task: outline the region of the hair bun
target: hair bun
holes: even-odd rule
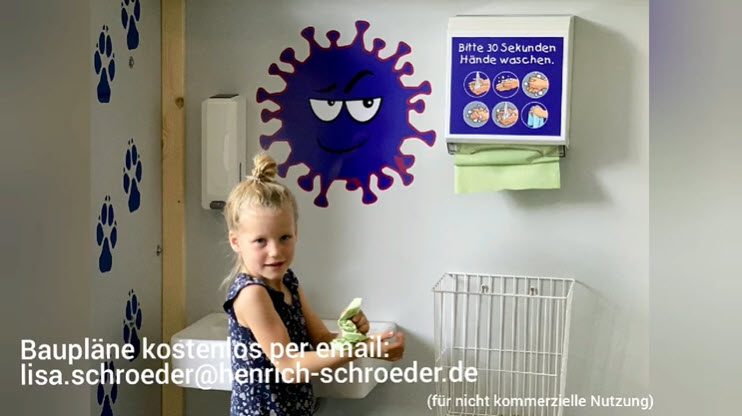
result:
[[[263,182],[272,182],[277,174],[277,163],[272,157],[265,153],[257,154],[253,159],[254,167],[252,171],[251,176],[257,180]]]

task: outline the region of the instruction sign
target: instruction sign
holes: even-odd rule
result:
[[[462,135],[554,136],[560,136],[561,132],[564,59],[564,39],[560,37],[451,37],[449,126],[451,134]]]

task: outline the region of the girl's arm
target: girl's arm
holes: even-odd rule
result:
[[[288,346],[291,342],[286,328],[278,314],[275,310],[271,299],[265,288],[258,285],[250,285],[241,290],[233,304],[234,311],[239,324],[245,327],[250,328],[262,350],[280,372],[286,369],[296,370],[297,367],[308,370],[309,373],[318,372],[323,368],[339,366],[355,359],[347,356],[321,357],[315,352],[305,352],[296,357],[292,357],[287,354],[280,355],[278,348],[274,349],[272,345],[281,344],[284,352],[288,350]],[[301,373],[293,374],[294,382],[299,383],[309,382],[303,371]],[[318,329],[314,321],[315,331],[319,331],[318,336],[327,337],[330,333],[319,320],[326,333],[322,333],[321,328]]]
[[[316,314],[311,307],[304,294],[303,289],[299,285],[298,292],[307,328],[311,341],[313,347],[316,348],[319,343],[328,343],[339,336],[339,334],[329,331],[326,326]]]

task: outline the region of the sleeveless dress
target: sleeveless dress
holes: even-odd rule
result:
[[[303,350],[310,350],[310,340],[299,299],[298,286],[299,282],[290,268],[283,277],[283,283],[291,293],[292,305],[285,304],[283,292],[270,288],[261,280],[242,273],[237,276],[230,289],[223,307],[229,318],[229,329],[231,341],[231,364],[233,377],[239,368],[249,374],[251,368],[272,369],[269,380],[240,383],[235,379],[233,383],[230,416],[298,416],[311,415],[316,404],[311,383],[302,383],[292,384],[275,381],[275,367],[260,349],[251,345],[258,342],[250,329],[244,327],[237,322],[233,307],[234,300],[242,289],[250,285],[260,285],[267,290],[272,300],[274,307],[287,329],[291,342],[300,346],[307,345]],[[234,353],[234,345],[242,342],[247,348],[247,353],[237,358]],[[259,357],[253,359],[254,354],[252,348],[261,353]]]

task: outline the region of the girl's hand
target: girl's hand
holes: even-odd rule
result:
[[[405,341],[403,333],[397,332],[396,336],[397,340],[392,342],[388,341],[395,336],[394,332],[389,331],[384,333],[371,335],[368,340],[364,341],[368,346],[372,352],[372,358],[376,358],[392,362],[400,360],[403,356],[405,347]],[[381,350],[377,352],[377,347],[380,343]]]
[[[367,334],[370,328],[369,323],[365,315],[361,309],[356,315],[351,318],[351,320],[359,331],[363,334]]]

